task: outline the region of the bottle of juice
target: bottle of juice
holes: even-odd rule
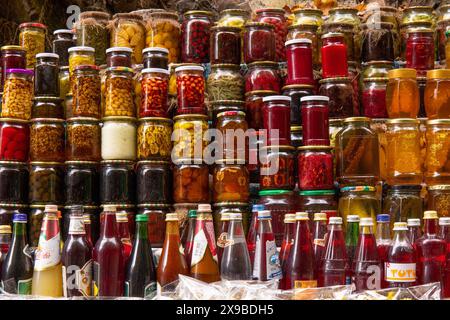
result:
[[[372,218],[362,218],[360,223],[361,231],[359,235],[358,241],[353,262],[354,280],[356,291],[371,290],[379,290],[381,286],[382,265],[379,258],[375,236],[373,232],[373,222]]]
[[[250,257],[250,260],[253,268],[255,252],[256,244],[256,237],[258,230],[258,212],[264,210],[264,205],[258,204],[252,206],[252,217],[247,236],[247,245]]]
[[[0,279],[1,277],[2,267],[3,261],[4,261],[9,250],[11,239],[11,233],[12,233],[10,225],[0,225]]]
[[[416,218],[411,218],[413,219],[407,219],[408,235],[408,237],[412,245],[413,244],[414,245],[417,239],[418,239],[423,235],[421,227],[421,223],[420,219]]]
[[[283,238],[281,247],[279,255],[280,259],[280,265],[283,271],[283,267],[284,263],[288,260],[290,250],[294,241],[296,220],[295,214],[285,214],[284,221],[285,226]]]
[[[36,250],[35,257],[32,285],[32,294],[35,295],[57,297],[62,297],[63,295],[61,252],[60,247],[61,243],[61,239],[57,214],[57,205],[46,205],[44,211],[44,216],[42,224],[38,247]]]
[[[308,213],[304,212],[297,212],[295,215],[296,224],[295,225],[295,239],[290,251],[289,258],[285,264],[283,270],[283,278],[280,283],[280,289],[288,290],[291,289],[317,287],[317,281],[314,270],[314,256],[313,249],[309,227],[309,220]]]
[[[349,266],[352,266],[359,235],[359,225],[360,219],[358,215],[347,215],[347,228],[345,231],[345,240],[347,257],[349,262]],[[350,268],[350,274],[354,273],[353,272],[353,268]],[[347,279],[347,283],[348,285],[352,279]]]
[[[219,268],[221,264],[221,260],[225,245],[227,243],[228,237],[228,229],[230,220],[229,215],[229,213],[225,212],[221,214],[221,218],[219,230],[219,235],[217,239],[217,250],[218,262]]]
[[[195,231],[197,212],[196,210],[189,210],[188,217],[188,226],[185,228],[186,232],[186,240],[184,244],[183,243],[184,253],[187,265],[190,266],[192,254],[193,246]]]
[[[387,262],[389,250],[392,243],[391,239],[390,226],[390,214],[377,214],[377,224],[376,241],[378,254],[380,261],[382,265],[381,282],[381,288],[388,288],[389,284],[385,279],[385,263]]]
[[[440,233],[441,238],[446,241],[446,260],[445,267],[443,273],[443,278],[441,284],[441,298],[450,298],[450,217],[443,217],[439,219]]]
[[[258,211],[258,231],[256,237],[255,255],[253,269],[253,279],[261,281],[266,281],[274,279],[279,279],[282,277],[282,273],[281,269],[273,231],[271,223],[271,213],[267,210]]]
[[[86,240],[89,244],[92,249],[93,249],[94,246],[92,238],[92,233],[91,220],[89,215],[88,214],[84,214],[86,215],[83,215],[83,219],[85,230]]]
[[[116,215],[117,226],[119,237],[122,243],[122,247],[124,258],[124,265],[127,265],[129,257],[130,257],[132,249],[132,244],[129,230],[130,230],[128,222],[128,217],[126,211],[121,211],[123,212],[117,212]]]
[[[322,212],[314,214],[314,223],[313,236],[312,234],[313,240],[313,244],[314,262],[315,278],[317,278],[318,271],[320,267],[322,257],[325,250],[325,238],[327,231],[327,223],[328,219],[326,213]]]
[[[438,216],[436,211],[424,211],[424,234],[415,243],[415,248],[417,251],[417,280],[419,285],[435,282],[441,282],[446,260],[446,241],[439,236],[438,231]]]
[[[349,266],[346,252],[345,241],[342,226],[342,217],[332,217],[329,219],[328,232],[326,238],[326,242],[325,251],[322,258],[318,276],[318,286],[322,287],[340,285],[345,285],[349,275]]]
[[[391,246],[389,250],[387,262],[385,264],[385,274],[386,280],[391,288],[396,287],[400,287],[405,288],[413,286],[417,283],[416,278],[416,253],[412,245],[409,240],[407,232],[408,232],[407,223],[401,222],[396,222],[394,225],[394,238]]]
[[[244,233],[242,222],[242,213],[229,213],[229,224],[227,240],[224,244],[224,249],[221,264],[221,278],[224,280],[252,280],[252,272],[249,255]]]

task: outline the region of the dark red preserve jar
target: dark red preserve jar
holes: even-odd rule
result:
[[[130,48],[126,47],[111,47],[106,50],[106,57],[107,67],[126,67],[131,68],[132,63],[131,58],[132,52],[134,51]]]
[[[280,62],[285,62],[285,49],[284,44],[288,33],[287,28],[287,24],[284,9],[278,8],[264,8],[256,10],[256,21],[270,24],[274,26],[275,37],[276,53],[275,61]]]
[[[237,27],[221,26],[216,26],[211,28],[210,47],[210,61],[211,65],[216,64],[240,64],[241,58],[241,29]]]
[[[268,96],[263,98],[263,107],[262,111],[263,119],[263,127],[267,132],[267,145],[290,145],[290,107],[291,97],[276,95],[274,96]]]
[[[285,42],[286,48],[287,73],[286,85],[297,84],[306,84],[310,85],[314,84],[313,70],[312,41],[306,38],[304,39],[293,39]]]
[[[245,106],[246,118],[249,128],[257,130],[263,128],[262,119],[262,109],[263,103],[262,99],[267,96],[275,95],[278,92],[267,90],[257,90],[255,91],[251,91],[246,93],[245,98]]]
[[[344,77],[348,77],[348,71],[347,50],[344,39],[344,34],[340,33],[327,33],[322,36],[322,46],[321,50],[322,68],[322,74],[323,78]]]
[[[184,14],[184,19],[181,27],[182,37],[181,51],[182,57],[182,62],[187,63],[208,63],[209,61],[210,29],[212,25],[211,16],[212,18],[212,12],[206,11],[189,11]]]
[[[244,62],[247,64],[257,61],[275,61],[276,54],[276,50],[274,29],[273,25],[266,23],[254,22],[250,22],[245,24],[244,42],[243,46],[244,58]]]
[[[303,130],[303,143],[305,146],[314,145],[330,145],[329,130],[329,109],[328,104],[330,99],[326,96],[305,96],[300,99],[301,103],[301,107]]]
[[[248,65],[248,70],[245,76],[245,91],[247,92],[261,90],[265,90],[274,91],[280,94],[281,82],[280,76],[278,72],[278,65],[276,62],[266,61],[260,61],[258,62],[254,62]]]
[[[6,46],[2,46],[0,50],[1,50],[1,85],[0,90],[2,93],[4,84],[6,77],[6,69],[16,69],[14,68],[22,69],[26,69],[26,52],[21,46],[11,45]]]
[[[412,68],[417,70],[417,76],[426,76],[426,71],[434,69],[434,55],[435,51],[434,38],[434,34],[432,29],[425,28],[423,29],[413,29],[407,33],[406,50],[406,68]]]
[[[300,190],[314,190],[333,189],[334,180],[333,179],[333,156],[331,152],[333,148],[330,146],[303,146],[298,148],[298,185]]]
[[[24,162],[28,161],[29,145],[30,136],[29,127],[28,121],[19,119],[2,118],[0,121],[0,160],[6,160],[11,161]]]
[[[202,66],[196,65],[183,65],[185,66],[180,66],[175,69],[176,74],[177,92],[177,100],[178,104],[177,113],[178,115],[185,114],[206,114],[206,110],[204,102],[205,86],[205,80],[203,72],[204,70]]]

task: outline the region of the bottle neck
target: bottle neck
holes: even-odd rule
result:
[[[116,216],[115,212],[105,212],[104,215],[103,227],[101,231],[101,237],[106,238],[118,237],[116,218]]]
[[[362,226],[360,232],[360,234],[369,235],[373,234],[373,227],[371,226]]]
[[[390,224],[388,223],[382,222],[378,222],[377,227],[377,239],[380,240],[389,240],[391,239],[389,227],[390,227]]]
[[[148,240],[148,233],[147,222],[139,221],[138,223],[137,221],[136,235],[136,239]]]
[[[240,237],[244,238],[245,237],[243,229],[242,221],[240,220],[230,220],[229,227],[230,233],[229,231],[229,236],[232,236],[233,238]],[[224,230],[227,231],[229,230]]]
[[[126,239],[130,238],[129,228],[128,226],[128,222],[127,222],[122,221],[117,223],[118,232],[120,237]]]
[[[351,222],[347,224],[346,241],[346,243],[347,245],[354,244],[356,245],[358,239],[359,231],[359,224],[354,222]]]
[[[171,235],[175,235],[179,237],[179,230],[178,221],[167,221],[166,226],[166,236]]]
[[[397,242],[408,241],[409,243],[409,239],[407,235],[407,230],[396,230],[394,234],[394,240],[393,238],[394,243]]]
[[[427,234],[437,234],[438,230],[438,219],[424,219],[424,233]]]
[[[26,223],[16,222],[13,225],[13,238],[21,237],[25,237],[26,239],[27,232],[26,227]]]
[[[76,216],[70,218],[70,221],[68,234],[72,236],[85,236],[86,233],[85,230],[84,222],[82,216]]]

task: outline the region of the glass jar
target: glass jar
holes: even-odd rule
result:
[[[348,67],[347,50],[344,39],[344,35],[341,33],[328,33],[323,35],[322,36],[321,58],[322,66],[322,74],[323,78],[346,77],[348,76]]]
[[[245,29],[243,45],[244,58],[244,62],[247,64],[258,61],[275,61],[276,55],[276,51],[275,28],[272,24],[257,22],[247,22],[245,25]]]
[[[101,94],[101,85],[99,73],[99,67],[92,65],[80,65],[75,67],[73,80],[72,84],[73,102],[72,112],[74,116],[100,118]]]
[[[383,22],[374,24],[370,23],[361,25],[362,31],[362,38],[361,57],[361,61],[365,62],[383,60],[395,60],[394,47],[393,24]]]
[[[333,189],[334,185],[333,172],[333,156],[331,152],[332,147],[328,146],[304,146],[298,148],[298,155],[297,159],[298,163],[298,186],[300,190],[320,190]]]
[[[64,162],[65,158],[65,135],[64,120],[52,118],[37,118],[31,120],[30,135],[30,161],[60,162]]]
[[[287,33],[287,23],[285,15],[286,13],[284,9],[276,8],[262,8],[255,11],[256,14],[255,21],[263,23],[267,23],[274,26],[275,40],[275,61],[279,62],[283,62],[286,60],[284,42],[285,44]]]
[[[231,64],[217,64],[211,66],[211,72],[208,77],[206,82],[209,101],[224,100],[243,100],[245,92],[244,83],[244,79],[240,73],[240,66]]]
[[[137,156],[138,160],[169,160],[171,155],[172,141],[171,143],[172,127],[172,120],[163,118],[140,118],[137,133]]]
[[[216,129],[217,123],[217,115],[223,112],[232,111],[239,111],[243,112],[246,110],[244,101],[236,100],[219,100],[211,102],[212,114],[212,127]]]
[[[112,21],[110,23],[111,28],[110,47],[127,47],[132,49],[132,54],[131,56],[132,64],[142,64],[142,51],[145,47],[145,28],[142,17],[140,15],[129,13],[117,13],[112,17]]]
[[[422,218],[423,212],[423,202],[420,194],[422,187],[419,185],[395,185],[389,187],[387,194],[383,202],[383,212],[389,214],[391,217],[391,226],[395,222],[407,222],[408,219],[418,218],[418,219]]]
[[[183,63],[208,63],[210,59],[209,60],[210,30],[211,26],[213,25],[212,18],[212,12],[206,11],[189,11],[184,14],[184,19],[181,28],[181,33],[182,37],[181,42],[181,54]]]
[[[181,51],[180,46],[181,30],[177,12],[170,12],[162,11],[160,12],[152,12],[149,18],[144,18],[146,25],[146,47],[158,47],[168,49],[168,63],[175,63],[180,62]]]
[[[263,128],[262,117],[263,98],[267,96],[273,95],[277,93],[276,91],[264,90],[258,90],[246,92],[245,97],[245,106],[246,118],[248,125],[248,127],[253,129],[258,130]]]
[[[33,71],[24,69],[6,69],[6,78],[3,90],[2,103],[1,116],[5,118],[13,118],[29,120],[31,115],[33,92]]]
[[[152,248],[162,248],[164,242],[165,236],[165,226],[166,228],[165,218],[166,214],[171,213],[170,205],[166,204],[152,203],[147,203],[138,205],[138,214],[145,214],[148,218],[147,233],[148,231],[148,240],[151,244]]]
[[[291,98],[286,96],[280,96],[276,95],[274,96],[268,96],[263,98],[262,118],[263,122],[263,127],[267,132],[267,145],[290,145],[290,106]]]
[[[430,70],[434,68],[434,58],[435,54],[434,37],[434,33],[432,29],[411,29],[407,31],[406,52],[406,68],[411,68],[416,69],[418,76],[425,76],[426,71]]]
[[[443,1],[443,2],[439,8],[437,8],[438,17],[437,17],[439,21],[450,19],[450,4],[448,4],[448,1]]]
[[[88,161],[65,161],[66,168],[65,173],[65,196],[67,205],[92,205],[98,202],[98,193],[99,179],[97,166],[98,166],[96,162]]]
[[[373,221],[376,221],[376,216],[381,213],[381,202],[376,193],[376,188],[372,186],[349,186],[340,189],[341,193],[338,205],[338,216],[342,217],[344,228],[346,231],[347,223],[347,215],[357,215],[361,218],[372,218]]]
[[[448,92],[450,92],[450,70],[446,69],[441,70],[437,69],[435,70],[427,71],[427,77],[426,84],[424,92],[424,102],[426,114],[429,119],[446,119],[450,118],[450,100],[447,95]]]
[[[59,55],[52,53],[40,53],[36,55],[36,63],[34,71],[34,96],[59,96]]]
[[[373,118],[387,118],[388,116],[386,106],[386,89],[388,78],[367,78],[363,80],[364,85],[362,93],[362,110],[363,116]]]
[[[319,55],[318,50],[319,52],[318,39],[318,25],[312,24],[302,24],[300,25],[292,25],[288,27],[288,33],[286,38],[289,42],[289,40],[297,39],[301,39],[305,38],[311,40],[311,44],[313,60],[313,66],[316,67],[320,64]]]
[[[450,119],[438,119],[434,120],[428,120],[426,124],[426,153],[425,168],[426,166],[425,179],[427,185],[445,184],[450,182],[450,159],[449,155],[450,151]]]
[[[28,181],[29,175],[26,163],[20,162],[4,161],[0,161],[0,202],[11,203],[16,203],[21,204],[27,203],[28,191]]]
[[[338,23],[350,23],[354,25],[358,25],[360,24],[360,20],[357,14],[358,14],[358,9],[343,6],[341,7],[333,8],[328,11],[329,15],[327,22]]]
[[[106,50],[109,46],[109,32],[108,27],[110,16],[108,13],[99,11],[88,11],[80,13],[78,22],[75,24],[77,45],[80,46],[87,46],[95,49],[95,61],[89,64],[94,64],[101,65],[106,63]]]
[[[417,21],[415,22],[411,22],[403,24],[401,24],[400,31],[400,57],[402,61],[405,61],[406,57],[407,37],[408,39],[407,33],[416,30],[428,29],[432,28],[432,23],[428,21]]]
[[[33,99],[32,114],[32,118],[57,118],[64,119],[64,110],[62,104],[63,100],[58,97],[42,96],[36,97]]]
[[[143,67],[145,68],[164,69],[168,71],[169,67],[169,61],[168,56],[169,54],[169,50],[165,48],[155,47],[148,47],[143,50]]]
[[[437,211],[439,217],[450,217],[450,184],[445,185],[436,185],[428,187],[428,193],[427,210],[433,210]]]
[[[101,155],[103,160],[136,160],[136,149],[137,131],[135,121],[135,119],[130,117],[106,117],[102,119],[103,123],[101,131]]]
[[[328,106],[330,98],[326,96],[305,96],[300,99],[301,107],[303,130],[303,143],[305,146],[314,145],[330,145],[329,130],[329,106]]]
[[[70,78],[73,82],[75,68],[82,65],[87,65],[94,66],[96,62],[95,51],[94,47],[78,46],[76,47],[72,47],[68,49],[69,55],[69,68]]]
[[[422,22],[424,21],[429,22],[433,22],[434,24],[435,18],[432,6],[407,6],[403,11],[402,19],[401,22],[402,24],[406,23],[419,21]]]
[[[64,98],[65,118],[69,118],[73,117],[73,95],[69,93],[68,95],[67,93],[65,100]]]
[[[175,69],[176,74],[177,94],[177,115],[188,114],[206,114],[206,108],[204,103],[205,87],[205,79],[203,74],[204,68],[198,65],[182,65]]]
[[[287,74],[286,83],[288,85],[299,84],[314,85],[313,68],[312,41],[308,39],[293,39],[285,42],[286,48],[287,70]]]
[[[425,77],[417,77],[417,81],[419,92],[419,111],[418,118],[427,118],[427,116],[425,108],[425,90],[427,82],[427,78]]]
[[[0,91],[4,92],[4,85],[6,78],[6,70],[15,68],[24,69],[26,68],[26,53],[25,49],[20,46],[9,45],[7,46],[2,46],[0,49],[0,60],[1,78],[1,82]]]
[[[213,212],[214,228],[216,232],[216,238],[219,236],[218,231],[219,231],[220,219],[223,213],[227,213],[229,214],[236,213],[240,213],[242,216],[242,222],[245,238],[247,235],[251,218],[251,211],[250,206],[248,202],[221,202],[213,204]]]
[[[338,132],[336,136],[336,147],[335,151],[337,168],[336,173],[338,182],[342,185],[375,185],[379,180],[379,150],[377,134],[370,129],[370,119],[365,117],[345,118],[343,129]]]
[[[291,126],[291,146],[292,146],[297,149],[298,147],[303,146],[303,136],[302,134],[303,130],[301,126]]]
[[[72,30],[64,29],[58,29],[53,32],[52,52],[58,55],[59,59],[59,64],[62,66],[68,66],[69,62],[69,56],[68,49],[76,45],[76,42],[74,38],[74,33]]]
[[[346,77],[340,77],[338,78],[329,78],[320,80],[319,94],[330,98],[328,106],[329,106],[329,114],[330,118],[341,118],[350,117],[354,115],[359,113],[358,109],[357,101],[355,101],[353,87],[350,78]]]
[[[235,202],[249,202],[249,173],[245,164],[245,160],[243,159],[227,160],[223,159],[221,160],[217,160],[213,171],[213,202],[226,202],[230,201]]]
[[[210,62],[212,65],[217,64],[234,64],[239,65],[241,60],[241,29],[237,27],[215,26],[210,29],[211,30],[210,47]]]
[[[108,68],[111,67],[126,67],[131,68],[132,65],[131,58],[133,50],[131,48],[125,47],[111,47],[106,50],[106,64]]]
[[[312,225],[311,223],[314,219],[314,214],[318,212],[323,212],[329,210],[337,210],[338,206],[336,195],[334,190],[311,190],[307,191],[299,191],[299,199],[298,206],[297,210],[308,213],[310,220],[310,225]]]
[[[391,185],[400,184],[412,184],[416,185],[422,183],[422,159],[420,147],[420,143],[419,120],[399,118],[401,119],[391,119],[387,121],[386,140],[387,138],[386,151],[387,175],[387,183]]]
[[[132,161],[120,160],[109,160],[101,162],[99,178],[100,184],[99,193],[100,203],[105,204],[123,203],[128,204],[133,204],[135,199],[136,189],[136,178],[134,170],[134,164]]]
[[[0,160],[24,162],[28,161],[29,147],[30,131],[28,122],[25,120],[5,118],[0,118]]]
[[[336,144],[336,137],[338,132],[343,129],[344,124],[342,123],[344,123],[342,119],[331,119],[329,122],[329,131],[330,141],[329,145],[335,148]],[[333,152],[334,154],[334,149]]]
[[[139,110],[139,118],[150,117],[168,117],[168,93],[169,75],[169,71],[165,69],[150,68],[142,69],[141,75],[142,74],[140,82],[141,86],[141,102]]]
[[[417,86],[416,76],[417,74],[415,69],[401,68],[403,69],[396,69],[388,71],[388,76],[389,80],[386,89],[386,105],[389,118],[416,118],[419,111],[420,104],[418,85]]]
[[[59,84],[59,95],[60,99],[64,100],[65,99],[67,94],[71,91],[70,85],[69,74],[69,67],[67,66],[63,66],[59,68],[58,80]],[[65,110],[64,102],[63,103],[64,108]]]
[[[241,111],[226,111],[217,115],[217,121],[216,130],[222,134],[222,144],[223,148],[222,151],[224,159],[247,159],[248,142],[246,137],[245,137],[248,127],[245,117],[245,113]],[[221,202],[226,200],[217,200]]]
[[[13,228],[13,218],[15,214],[28,214],[28,205],[15,204],[7,203],[0,203],[0,225],[9,225]]]
[[[290,102],[291,111],[290,120],[291,126],[302,126],[301,102],[300,101],[302,97],[309,96],[313,94],[314,89],[313,85],[287,85],[282,88],[282,94],[291,98],[291,104]]]
[[[202,159],[179,159],[173,163],[175,164],[173,171],[173,198],[175,203],[209,203],[209,173],[208,166],[202,163]]]
[[[134,117],[136,113],[134,102],[133,70],[134,69],[123,67],[112,67],[106,69],[105,94],[105,103],[103,117],[116,116],[121,116]]]
[[[438,61],[445,66],[446,62],[446,48],[447,38],[446,33],[450,28],[450,16],[449,19],[444,20],[440,21],[437,24],[436,31],[437,59]]]
[[[302,8],[297,8],[299,9],[294,9],[292,13],[294,14],[295,18],[294,17],[293,25],[297,25],[312,24],[317,25],[319,28],[318,32],[322,31],[320,29],[323,23],[323,16],[322,18],[323,13],[320,9]]]
[[[391,61],[371,61],[366,63],[365,64],[364,62],[360,80],[361,81],[365,80],[363,79],[372,78],[386,78],[388,73],[388,71],[393,69],[393,62]]]
[[[245,23],[250,19],[250,14],[248,11],[241,9],[227,9],[225,10],[220,11],[219,18],[217,22],[218,27],[219,26],[226,26],[237,27],[241,29],[243,32]]]
[[[268,61],[261,61],[259,62],[255,62],[248,65],[248,70],[245,76],[245,92],[247,93],[251,91],[257,91],[261,90],[266,91],[274,91],[278,93],[280,92],[281,85],[281,81],[280,76],[278,72],[278,64],[274,62]]]
[[[182,115],[174,117],[173,140],[173,148],[172,152],[175,158],[175,159],[184,158],[202,158],[204,149],[208,146],[208,140],[205,134],[208,129],[207,115],[197,115],[193,114],[191,115]],[[197,152],[201,152],[201,154],[197,154]]]
[[[166,161],[157,161],[153,160],[151,161],[138,161],[136,168],[136,177],[137,183],[136,192],[137,198],[136,200],[138,204],[153,203],[172,203],[172,175],[170,162]]]
[[[29,203],[34,204],[43,203],[47,203],[64,204],[64,163],[48,162],[31,162],[29,177]]]
[[[66,131],[66,160],[71,161],[99,161],[101,158],[100,144],[101,145],[101,131],[98,119],[93,118],[77,117],[75,118],[71,118],[67,120]]]
[[[295,176],[294,172],[295,158],[295,148],[288,145],[280,145],[276,146],[262,147],[260,154],[260,190],[273,190],[277,189],[291,190],[295,190]]]
[[[36,55],[40,53],[45,52],[45,43],[46,33],[47,27],[40,23],[35,23],[27,22],[19,25],[19,45],[26,50],[26,69],[34,69],[36,62]]]
[[[347,50],[347,61],[359,61],[360,57],[356,55],[357,47],[358,43],[356,43],[354,38],[356,30],[355,29],[355,25],[351,23],[335,22],[331,22],[327,21],[327,22],[323,24],[322,29],[324,34],[331,33],[342,33],[345,46]]]

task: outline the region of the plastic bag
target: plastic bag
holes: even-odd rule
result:
[[[440,283],[431,283],[424,285],[416,286],[408,288],[392,288],[380,290],[370,290],[359,293],[356,293],[348,296],[348,300],[440,300]]]

